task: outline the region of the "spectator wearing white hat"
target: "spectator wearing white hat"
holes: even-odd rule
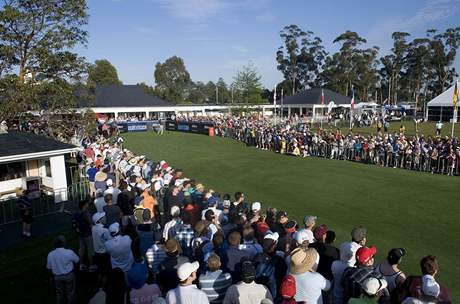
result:
[[[106,182],[108,188],[104,191],[104,196],[107,194],[111,194],[112,196],[112,201],[115,206],[117,203],[118,195],[122,192],[116,187],[114,187],[112,179],[108,179]]]
[[[118,267],[126,273],[130,268],[134,261],[133,256],[131,249],[131,245],[132,241],[130,237],[126,235],[124,236],[120,235],[120,227],[118,223],[114,223],[109,226],[109,231],[113,239],[108,240],[105,244],[106,250],[110,254],[111,258],[111,262],[112,268]]]
[[[179,285],[174,289],[170,290],[166,295],[166,302],[169,304],[208,304],[209,302],[207,295],[203,291],[199,290],[195,284],[193,284],[197,277],[197,271],[200,267],[199,263],[195,261],[194,263],[187,262],[179,266],[177,270],[177,275],[180,281]]]
[[[105,246],[105,242],[111,239],[110,233],[108,229],[104,227],[105,219],[105,212],[96,212],[92,217],[93,223],[92,232],[92,236],[94,248],[94,262],[98,269],[99,284],[102,284],[103,277],[107,275],[111,267],[110,256],[107,252]]]
[[[381,303],[380,301],[388,298],[386,291],[387,285],[387,281],[383,278],[377,278],[371,277],[367,279],[362,283],[363,294],[361,298],[352,298],[347,302],[350,304],[364,304]]]
[[[96,192],[96,197],[94,200],[94,204],[97,212],[103,212],[103,209],[106,204],[104,198],[104,191],[101,189],[97,189]]]

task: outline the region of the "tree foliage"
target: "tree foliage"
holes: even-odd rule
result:
[[[84,58],[70,51],[77,45],[85,45],[87,41],[87,33],[84,28],[88,21],[86,0],[6,0],[0,11],[0,48],[1,52],[0,77],[0,98],[1,102],[0,115],[4,118],[9,117],[15,113],[21,113],[27,110],[45,109],[67,109],[75,105],[75,96],[74,91],[86,70],[86,63]]]
[[[192,83],[190,75],[185,66],[183,59],[174,55],[173,57],[169,58],[163,63],[158,62],[155,66],[154,76],[156,85],[155,89],[159,93],[161,97],[166,99],[166,100],[178,103],[185,101],[189,96]]]
[[[327,54],[322,45],[322,40],[318,37],[313,37],[314,33],[311,31],[304,31],[296,25],[285,26],[280,33],[280,37],[282,38],[284,45],[279,47],[276,55],[277,67],[283,74],[286,80],[290,80],[291,84],[292,95],[299,90],[317,85],[317,77]]]
[[[105,59],[97,60],[93,65],[89,65],[88,70],[88,76],[87,83],[88,87],[93,89],[98,85],[120,85],[123,83],[118,79],[118,74],[116,69],[109,61]]]
[[[264,101],[261,96],[262,90],[261,78],[253,64],[244,65],[241,70],[237,72],[236,77],[235,75],[233,85],[234,89],[235,99],[238,102],[251,104],[256,103],[260,103]]]

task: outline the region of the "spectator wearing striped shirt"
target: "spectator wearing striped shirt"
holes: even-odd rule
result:
[[[207,263],[207,271],[199,277],[199,285],[201,290],[205,292],[207,296],[210,303],[213,304],[222,303],[227,289],[232,285],[232,279],[230,273],[225,273],[220,269],[221,265],[221,260],[217,254],[212,253],[209,257]]]
[[[152,247],[147,250],[145,255],[147,263],[151,271],[156,274],[159,270],[159,265],[166,259],[167,255],[163,245],[158,241],[156,241],[152,246]]]

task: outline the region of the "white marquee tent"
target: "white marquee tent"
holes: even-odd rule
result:
[[[450,121],[453,116],[453,96],[455,84],[448,89],[427,103],[428,110],[427,111],[427,119],[431,121]],[[457,109],[459,108],[460,102],[457,102]]]

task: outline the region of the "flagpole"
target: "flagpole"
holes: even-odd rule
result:
[[[457,108],[458,94],[458,80],[457,78],[456,83],[454,88],[453,101],[453,113],[452,124],[451,135],[451,139],[455,138],[454,137],[454,134],[455,124],[457,120],[457,112],[458,106]]]
[[[350,125],[349,129],[352,130],[352,122],[353,116],[354,100],[354,89],[352,86],[352,99],[350,107]]]
[[[322,94],[321,97],[322,111],[322,115],[320,125],[321,130],[323,130],[323,126],[324,110],[324,94],[322,89],[321,94]]]

